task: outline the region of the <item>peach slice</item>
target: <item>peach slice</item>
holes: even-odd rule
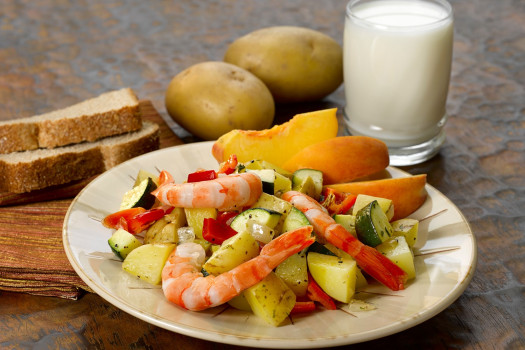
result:
[[[392,221],[406,217],[415,211],[425,202],[427,195],[425,188],[426,180],[426,174],[412,176],[369,181],[353,182],[329,185],[326,186],[341,191],[356,194],[363,194],[385,198],[392,200],[394,205],[394,215]]]
[[[318,142],[337,137],[338,125],[336,114],[337,108],[298,114],[287,122],[268,129],[258,131],[252,130],[233,130],[220,137],[214,144],[212,148],[212,156],[220,163],[228,159],[231,154],[236,154],[239,163],[257,159],[264,160],[280,167],[291,157],[305,147]]]
[[[361,177],[376,173],[386,168],[389,164],[389,156],[387,146],[381,141],[374,138],[363,136],[344,136],[330,139],[313,144],[303,149],[290,158],[283,166],[284,169],[293,172],[298,169],[307,168],[316,169],[323,172],[323,179],[325,184],[342,183],[351,181]]]

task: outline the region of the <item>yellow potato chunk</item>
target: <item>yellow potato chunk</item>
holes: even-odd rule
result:
[[[260,282],[246,290],[244,294],[254,314],[260,317],[272,326],[278,326],[286,319],[296,303],[296,297],[294,293],[276,274],[272,272],[264,279]]]
[[[149,283],[156,285],[161,283],[161,276],[162,270],[169,256],[175,247],[175,244],[145,244],[131,251],[123,262],[122,267],[125,271]]]

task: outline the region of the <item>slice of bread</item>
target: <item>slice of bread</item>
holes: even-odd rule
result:
[[[36,116],[0,122],[0,155],[18,151],[33,150],[39,148],[51,148],[88,141],[92,142],[101,138],[133,131],[140,129],[142,125],[139,108],[139,102],[136,96],[130,88],[126,88],[105,93],[99,96],[59,110]]]
[[[5,192],[22,193],[55,185],[62,184],[99,174],[124,161],[147,152],[159,149],[159,128],[157,124],[144,121],[140,130],[121,135],[108,137],[94,142],[88,142],[51,149],[41,149],[0,155],[0,191]]]

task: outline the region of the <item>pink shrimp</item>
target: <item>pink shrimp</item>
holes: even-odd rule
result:
[[[262,193],[262,182],[258,175],[250,172],[235,174],[220,176],[217,179],[198,182],[177,184],[173,182],[167,182],[159,186],[152,194],[156,196],[162,203],[176,207],[193,208],[216,208],[222,211],[233,210],[237,210],[255,203]]]
[[[237,266],[233,269],[217,276],[209,275],[205,277],[200,271],[205,259],[205,254],[202,246],[196,243],[184,243],[177,246],[168,259],[162,273],[162,289],[167,299],[176,304],[189,310],[197,311],[223,304],[263,279],[276,267],[287,258],[312,244],[315,239],[311,234],[313,226],[305,226],[281,235],[264,246],[258,256]]]
[[[388,287],[393,290],[399,290],[404,289],[404,285],[407,279],[407,275],[404,271],[375,249],[362,243],[354,237],[331,217],[321,205],[312,198],[302,193],[295,191],[290,191],[283,194],[282,199],[290,202],[298,209],[303,212],[313,226],[316,233],[335,246],[343,250],[353,257],[361,268],[371,276]]]

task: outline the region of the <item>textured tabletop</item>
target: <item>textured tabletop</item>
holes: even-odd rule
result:
[[[478,244],[478,264],[472,282],[458,300],[434,318],[401,333],[358,345],[354,349],[387,346],[396,348],[406,345],[417,348],[525,349],[525,33],[525,2],[521,0],[452,0],[455,17],[454,57],[448,103],[449,120],[446,126],[447,139],[438,156],[420,165],[403,168],[413,174],[427,173],[429,183],[453,201],[468,219]],[[238,37],[258,28],[276,25],[297,25],[319,30],[342,43],[345,1],[325,0],[254,1],[52,1],[6,0],[0,6],[0,120],[15,119],[51,111],[116,88],[128,86],[134,89],[140,99],[150,100],[177,135],[186,142],[200,141],[170,120],[164,105],[164,94],[172,76],[195,63],[222,59],[228,44]],[[187,337],[147,324],[123,312],[91,293],[75,301],[0,291],[0,348],[18,349],[35,347],[46,348],[165,348],[175,343],[182,349],[229,349],[233,347]],[[341,119],[345,96],[341,87],[321,102],[277,107],[276,122],[284,121],[295,113],[335,106]]]

